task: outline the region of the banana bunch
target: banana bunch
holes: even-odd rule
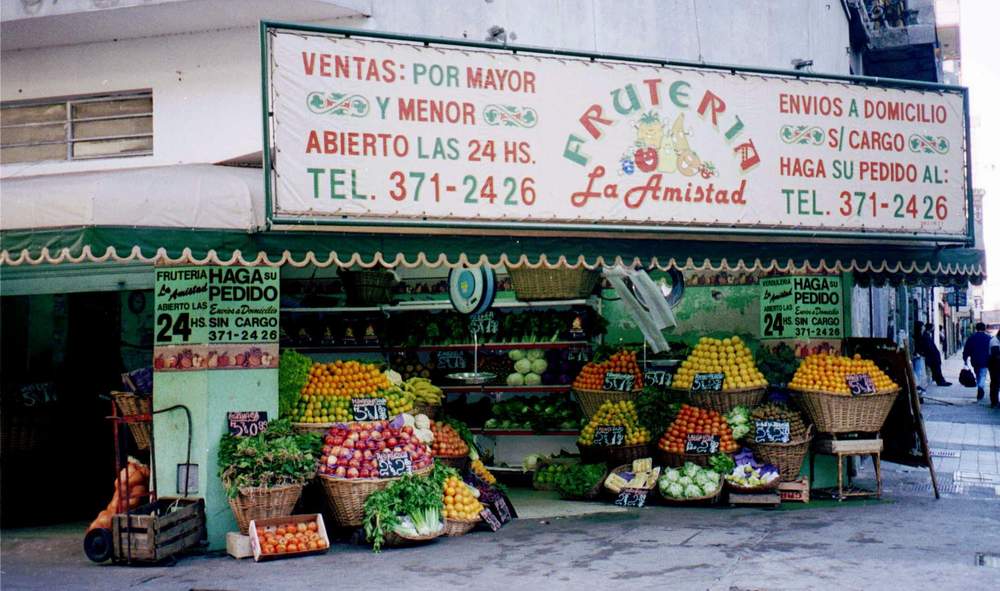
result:
[[[404,392],[411,393],[416,403],[420,403],[432,405],[440,405],[442,401],[443,395],[442,389],[432,384],[429,379],[421,377],[413,377],[403,382],[401,386]]]

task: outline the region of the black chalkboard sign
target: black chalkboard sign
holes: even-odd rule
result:
[[[484,508],[480,513],[480,515],[483,520],[490,528],[494,532],[498,531],[502,527],[502,523],[501,523],[493,512],[493,511],[488,508]]]
[[[392,478],[412,473],[412,462],[407,452],[403,451],[388,451],[386,452],[378,452],[375,454],[378,467],[379,476],[382,478]]]
[[[468,368],[464,352],[460,351],[439,351],[436,355],[436,368],[446,370],[459,370]]]
[[[511,513],[507,504],[503,497],[499,497],[494,501],[493,505],[497,515],[502,523],[506,523],[511,521]]]
[[[644,506],[647,495],[649,491],[645,489],[629,488],[623,488],[614,502],[615,505],[623,507],[631,507],[640,508]]]
[[[593,446],[619,446],[624,443],[625,431],[625,427],[621,425],[599,425],[594,428]]]
[[[248,436],[255,436],[264,431],[268,424],[268,419],[267,412],[263,411],[240,411],[236,412],[227,412],[228,428],[229,434],[237,437]]]
[[[786,443],[790,441],[790,425],[788,421],[766,420],[757,420],[755,423],[755,432],[754,441],[757,443]]]
[[[870,374],[865,373],[859,374],[846,374],[845,379],[846,383],[850,391],[852,396],[867,394],[871,394],[876,392],[876,388]]]
[[[685,445],[685,453],[696,454],[714,454],[719,450],[720,442],[720,435],[691,433],[686,436]]]
[[[665,370],[649,370],[644,373],[644,386],[670,387],[673,381],[673,374]]]
[[[618,391],[627,392],[633,389],[635,380],[635,376],[629,373],[607,372],[604,377],[602,389],[608,391]]]
[[[385,398],[351,398],[351,403],[353,418],[354,421],[369,421],[386,420],[388,417],[387,403]]]
[[[725,373],[699,373],[694,376],[690,390],[692,392],[705,391],[703,392],[721,391],[723,387]]]

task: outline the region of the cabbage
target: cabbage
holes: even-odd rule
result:
[[[532,361],[539,360],[543,359],[545,354],[544,350],[538,349],[529,349],[526,353],[526,358]]]
[[[521,350],[516,349],[509,351],[508,355],[509,359],[515,362],[525,358],[525,353]]]
[[[709,480],[708,474],[706,470],[702,470],[695,474],[693,479],[694,483],[700,486],[704,486]]]
[[[519,373],[513,373],[508,376],[506,381],[508,386],[524,386],[524,377]]]
[[[720,482],[720,477],[719,473],[710,470],[706,470],[702,473],[705,475],[705,482],[718,486]]]
[[[515,362],[515,369],[518,373],[522,374],[526,374],[531,372],[531,361],[523,358]]]
[[[544,373],[548,367],[548,364],[545,359],[536,359],[531,361],[531,372],[539,374]]]
[[[686,462],[682,469],[683,475],[693,478],[696,473],[702,469],[700,466],[692,462]]]
[[[704,493],[700,487],[694,484],[690,484],[685,487],[683,493],[685,498],[692,498],[704,496]]]
[[[684,490],[680,484],[674,482],[667,485],[666,495],[673,498],[682,498]]]
[[[527,373],[523,379],[524,384],[528,386],[536,386],[542,384],[541,376],[536,373]]]
[[[676,482],[681,476],[680,472],[676,469],[670,468],[663,475],[663,479],[664,479],[670,482]]]
[[[687,486],[693,484],[693,479],[688,476],[681,476],[676,482],[682,486]]]
[[[719,484],[716,482],[707,482],[701,487],[705,495],[709,495],[713,494],[718,490]]]

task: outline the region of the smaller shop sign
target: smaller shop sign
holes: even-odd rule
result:
[[[351,398],[351,406],[354,421],[362,422],[384,420],[388,419],[388,412],[387,403],[385,398]]]
[[[228,428],[229,434],[237,437],[250,436],[255,436],[266,430],[268,423],[268,416],[266,411],[237,411],[235,412],[227,412]]]
[[[618,446],[623,445],[625,433],[625,427],[621,425],[599,425],[594,428],[593,446]]]
[[[877,390],[870,374],[866,373],[858,374],[846,374],[845,381],[850,391],[852,396],[868,394],[874,394]]]
[[[392,478],[401,476],[412,473],[412,463],[407,452],[403,451],[387,451],[375,453],[380,478]]]
[[[614,502],[615,505],[623,507],[629,507],[640,508],[644,506],[648,492],[646,489],[630,488],[623,488]]]
[[[635,378],[632,373],[606,372],[603,381],[602,389],[606,391],[614,391],[627,392],[633,390]]]
[[[790,425],[788,421],[765,420],[759,420],[755,422],[755,432],[754,441],[757,443],[786,443],[790,441]]]
[[[692,392],[714,392],[721,391],[723,387],[725,375],[724,373],[699,373],[694,376],[690,390]]]
[[[843,337],[843,299],[841,278],[837,276],[781,276],[761,279],[760,334],[762,339],[800,339],[829,338],[838,339]]]
[[[485,508],[480,512],[480,516],[483,520],[493,532],[498,531],[503,525],[490,508]]]
[[[671,386],[673,379],[673,374],[665,370],[656,369],[658,370],[648,370],[644,372],[644,378],[643,382],[644,386],[653,386],[666,388]]]
[[[713,454],[719,451],[720,443],[720,438],[718,435],[708,434],[691,433],[686,436],[685,445],[685,454]]]
[[[467,364],[465,355],[463,351],[441,351],[436,353],[436,359],[435,368],[442,370],[461,370],[466,369]]]

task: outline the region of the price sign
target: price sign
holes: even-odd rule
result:
[[[842,338],[844,329],[843,312],[843,294],[840,276],[779,276],[760,279],[760,334],[762,339],[777,339]]]
[[[493,312],[486,312],[470,316],[469,320],[470,324],[469,329],[471,333],[480,335],[480,341],[487,335],[495,335],[498,331],[499,325]]]
[[[634,386],[635,379],[634,375],[629,373],[608,372],[605,374],[602,389],[609,391],[619,391],[624,392],[631,391]]]
[[[724,373],[699,373],[694,376],[690,390],[692,392],[704,391],[705,392],[713,392],[722,390],[725,376]]]
[[[788,421],[762,420],[757,420],[755,423],[755,443],[786,443],[790,441],[790,426]]]
[[[498,531],[502,527],[502,523],[498,519],[496,515],[488,508],[484,508],[480,513],[480,515],[483,520],[490,528],[494,532]]]
[[[389,478],[401,476],[412,473],[412,463],[407,452],[403,451],[388,451],[375,453],[380,478]]]
[[[599,425],[595,427],[593,441],[593,445],[598,446],[619,446],[624,443],[625,427],[620,425]]]
[[[644,373],[644,385],[649,386],[655,386],[664,388],[669,387],[672,383],[674,375],[666,370],[649,370]]]
[[[353,421],[369,421],[386,420],[388,417],[387,403],[385,398],[352,398],[351,402],[353,417]]]
[[[239,411],[237,412],[227,412],[228,428],[229,434],[237,437],[248,436],[255,436],[264,431],[268,424],[267,412],[263,411]]]
[[[441,351],[436,354],[436,367],[439,369],[444,369],[449,370],[453,369],[457,370],[466,369],[467,366],[465,354],[461,351]]]
[[[860,374],[847,374],[845,377],[846,384],[850,390],[852,396],[875,393],[876,389],[875,385],[869,373],[862,373]]]
[[[588,350],[583,348],[579,348],[575,349],[569,349],[568,352],[567,360],[571,362],[577,361],[588,362],[590,357]]]
[[[511,521],[511,513],[507,504],[504,498],[501,497],[496,499],[493,504],[496,511],[496,515],[498,516],[501,523],[506,523]]]
[[[631,507],[640,508],[644,506],[648,492],[649,490],[633,488],[623,488],[614,502],[615,505],[623,507]]]
[[[720,443],[720,439],[719,435],[691,433],[686,436],[685,445],[685,453],[696,454],[715,454],[719,449]]]

